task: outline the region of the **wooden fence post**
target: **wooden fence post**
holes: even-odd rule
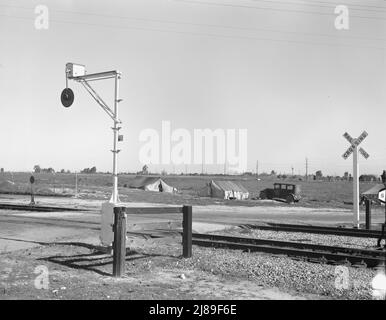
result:
[[[183,206],[183,237],[182,241],[183,247],[183,257],[186,258],[190,258],[192,255],[192,206]]]
[[[366,229],[369,230],[371,229],[371,200],[367,199],[365,200],[366,212]]]
[[[113,277],[121,277],[125,272],[126,243],[126,209],[123,207],[114,207],[114,231],[113,254]]]

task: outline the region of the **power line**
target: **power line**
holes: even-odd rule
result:
[[[377,10],[373,9],[362,9],[365,8],[371,7],[373,6],[359,5],[343,3],[335,3],[323,1],[295,1],[297,2],[287,0],[287,1],[265,0],[248,0],[250,1],[267,3],[277,5],[275,4],[296,5],[303,5],[312,7],[331,8],[332,6],[343,5],[348,6],[349,10],[360,11],[364,11],[380,13],[381,12],[386,12],[386,11],[379,11],[379,9],[382,9],[386,9],[386,7],[376,7],[374,8],[379,8]],[[356,7],[361,7],[359,8],[354,8]]]
[[[352,3],[341,2],[341,0],[337,0],[340,2],[332,2],[316,0],[317,1],[309,0],[305,1],[303,0],[299,0],[309,3],[321,3],[333,5],[345,5],[350,7],[354,6],[359,7],[366,7],[373,8],[386,9],[386,7],[384,6],[367,5]]]
[[[292,31],[282,30],[278,30],[266,28],[243,27],[237,26],[233,26],[214,24],[209,24],[199,23],[180,21],[176,21],[157,19],[143,18],[123,16],[112,15],[75,11],[52,9],[49,10],[52,12],[58,12],[71,14],[92,16],[99,17],[130,20],[149,22],[153,22],[165,24],[169,24],[186,25],[202,27],[221,28],[235,30],[258,31],[287,34],[299,34],[309,36],[317,36],[328,37],[337,39],[342,40],[342,36],[328,34],[307,32]],[[386,41],[386,38],[359,36],[345,35],[344,38],[356,39],[360,39],[382,41]],[[34,9],[20,6],[6,5],[0,5],[1,6],[27,10],[30,11]]]
[[[212,33],[193,32],[187,31],[169,30],[153,28],[137,27],[127,26],[109,25],[81,22],[67,21],[63,20],[49,19],[53,22],[74,25],[83,25],[87,26],[107,28],[124,29],[145,31],[149,31],[166,33],[183,34],[195,36],[204,36],[217,38],[230,39],[253,40],[267,41],[272,42],[287,43],[307,45],[320,46],[339,47],[360,48],[367,49],[384,50],[384,47],[369,46],[361,45],[344,44],[340,43],[329,43],[325,42],[321,43],[308,41],[295,40],[275,39],[267,37],[239,36],[218,34]],[[35,19],[31,18],[0,14],[0,16],[9,18],[29,20],[32,21]]]
[[[335,14],[324,12],[316,11],[294,10],[278,8],[254,6],[246,5],[239,5],[227,3],[222,3],[212,2],[197,0],[172,0],[177,2],[184,3],[200,5],[215,6],[221,7],[242,8],[247,9],[264,10],[278,12],[288,12],[292,13],[311,14],[326,16],[330,16],[331,18]],[[378,20],[386,21],[386,18],[380,17],[359,16],[355,15],[350,15],[350,17],[354,17],[363,19]]]

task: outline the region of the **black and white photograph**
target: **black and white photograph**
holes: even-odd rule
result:
[[[247,307],[256,310],[264,300],[319,301],[365,300],[380,303],[386,299],[386,3],[382,0],[35,0],[0,0],[0,300],[95,300],[132,302],[141,319],[246,319]]]

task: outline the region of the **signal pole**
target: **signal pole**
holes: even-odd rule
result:
[[[113,172],[112,176],[113,180],[113,188],[111,197],[109,201],[102,203],[101,212],[101,220],[100,239],[103,245],[110,246],[114,240],[114,235],[111,227],[114,222],[114,208],[119,204],[118,189],[118,170],[117,161],[119,150],[117,149],[118,145],[118,142],[123,140],[123,136],[119,134],[120,126],[121,122],[118,117],[118,104],[122,101],[119,97],[119,81],[121,78],[121,73],[116,70],[91,74],[87,74],[85,66],[83,65],[72,63],[67,63],[65,68],[66,82],[66,87],[62,92],[61,97],[61,101],[64,107],[68,108],[74,103],[74,93],[68,86],[68,79],[73,80],[80,83],[93,98],[97,103],[107,114],[113,121],[113,150],[111,150],[113,154]],[[114,89],[114,105],[112,109],[108,105],[93,88],[90,84],[91,81],[107,80],[105,79],[114,79],[115,88]]]
[[[83,86],[100,106],[108,115],[113,121],[113,150],[111,150],[113,154],[113,188],[110,202],[114,204],[119,203],[118,190],[118,176],[117,157],[120,150],[117,149],[118,141],[122,141],[122,137],[118,134],[121,127],[117,126],[122,123],[118,117],[118,104],[122,101],[119,97],[119,81],[121,78],[121,73],[117,70],[90,74],[86,74],[85,66],[73,63],[67,63],[65,68],[66,80],[66,87],[63,91],[61,97],[62,104],[66,107],[70,107],[74,100],[74,95],[72,91],[68,86],[68,79],[76,81],[83,85]],[[108,79],[115,79],[114,102],[113,111],[91,86],[88,82],[100,80],[105,80]]]

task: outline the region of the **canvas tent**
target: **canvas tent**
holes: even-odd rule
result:
[[[130,188],[141,189],[146,191],[150,191],[163,192],[173,193],[177,192],[177,189],[167,184],[159,177],[147,177],[137,176],[132,183],[131,182]]]
[[[212,180],[206,187],[199,192],[199,195],[202,196],[218,198],[225,199],[233,199],[244,200],[249,198],[249,191],[238,182],[234,181],[216,181]]]
[[[384,184],[376,184],[368,190],[362,193],[361,194],[361,200],[363,200],[365,198],[375,201],[378,201],[378,192],[386,187],[385,186]]]

